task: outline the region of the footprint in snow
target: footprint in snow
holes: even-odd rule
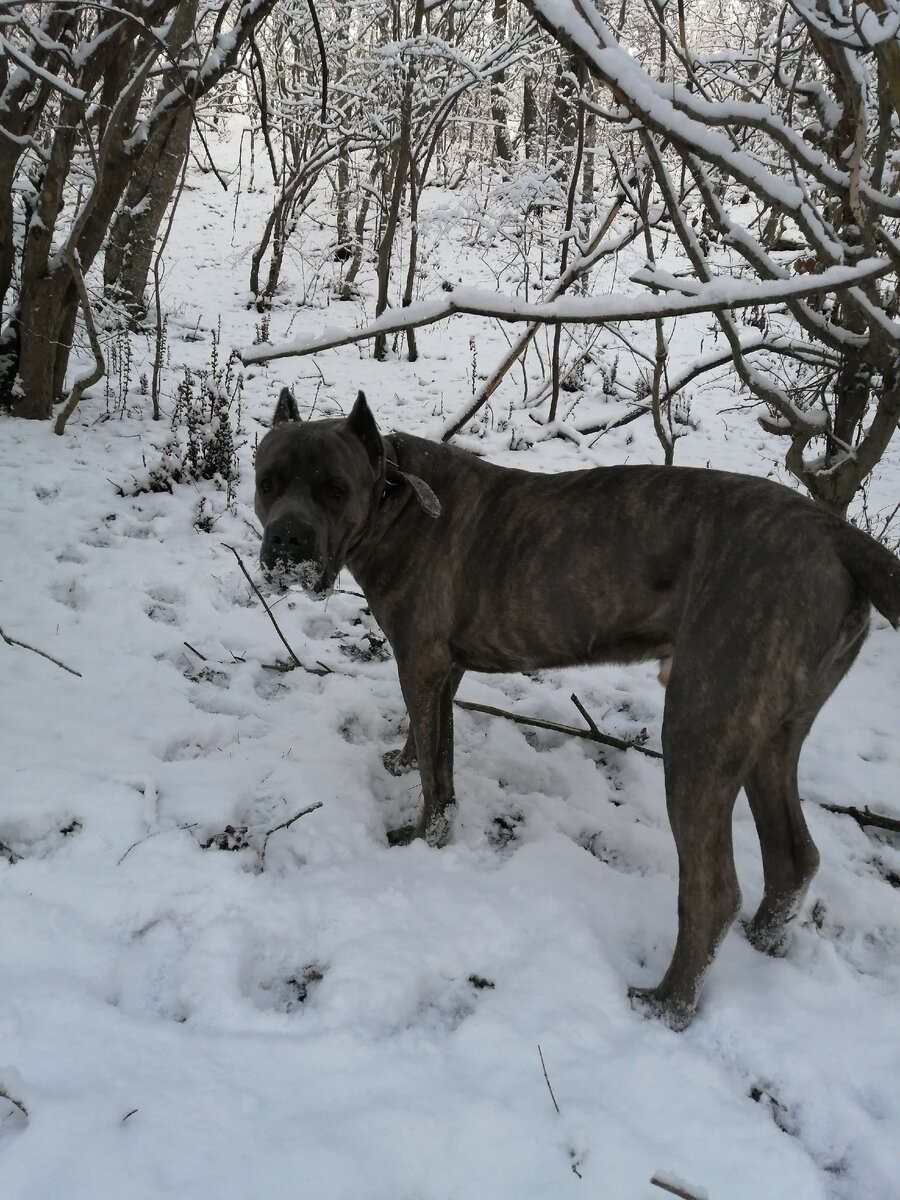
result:
[[[202,757],[206,755],[216,748],[216,739],[210,739],[199,735],[175,740],[168,745],[162,756],[163,761],[168,762],[185,761]]]
[[[50,596],[58,603],[74,611],[86,606],[89,599],[89,594],[80,582],[76,578],[66,582],[62,581],[51,586],[49,590]]]
[[[184,595],[174,588],[159,587],[148,589],[147,593],[149,600],[145,608],[146,615],[152,620],[165,624],[178,625],[181,619],[176,607],[184,602]]]
[[[43,859],[49,857],[61,848],[66,840],[77,835],[83,828],[81,821],[73,816],[60,817],[51,829],[36,830],[26,827],[15,828],[4,830],[0,827],[0,856],[12,865],[28,858]]]
[[[326,968],[322,963],[312,962],[300,968],[288,977],[260,981],[249,990],[249,997],[258,1008],[288,1014],[301,1012],[324,978]]]
[[[28,1110],[24,1101],[16,1093],[17,1089],[13,1083],[6,1084],[0,1076],[0,1145],[25,1131],[29,1121]]]
[[[620,847],[609,845],[601,833],[585,834],[579,842],[592,856],[617,871],[626,874],[647,875],[647,868],[645,864],[635,863],[630,860]]]

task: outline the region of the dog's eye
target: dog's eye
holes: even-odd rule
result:
[[[258,485],[258,489],[262,495],[269,495],[273,489],[273,484],[270,478],[263,478]]]
[[[333,501],[338,502],[342,501],[346,498],[347,490],[344,485],[337,481],[330,481],[323,485],[323,491],[326,497]]]

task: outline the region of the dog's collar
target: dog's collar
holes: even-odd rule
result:
[[[419,505],[428,516],[436,519],[441,513],[441,503],[429,485],[418,476],[405,472],[400,468],[395,447],[390,437],[383,437],[384,459],[383,486],[381,500],[382,504],[388,497],[390,492],[403,483],[409,484]]]
[[[390,437],[383,437],[382,441],[384,452],[384,474],[382,500],[386,498],[389,490],[399,486],[402,480],[395,447]]]

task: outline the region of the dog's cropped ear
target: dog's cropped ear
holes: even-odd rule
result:
[[[347,419],[347,427],[362,443],[372,464],[380,474],[384,451],[383,441],[374,418],[368,406],[364,393],[360,391],[350,415]]]
[[[276,426],[287,421],[300,421],[300,416],[295,399],[289,388],[285,386],[281,392],[276,407],[272,424]]]

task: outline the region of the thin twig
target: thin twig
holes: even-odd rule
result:
[[[560,1109],[551,1085],[544,1060],[540,1044],[538,1044],[538,1050],[542,1067],[545,1080],[557,1114],[560,1114]]]
[[[58,435],[63,435],[67,421],[79,403],[85,391],[99,381],[106,372],[106,365],[95,324],[89,297],[75,250],[69,245],[65,255],[79,299],[91,350],[94,356],[94,364],[87,372],[75,380],[65,407],[58,413],[54,426],[54,432]]]
[[[650,1184],[679,1198],[681,1200],[705,1200],[704,1194],[687,1190],[685,1187],[668,1181],[655,1174],[651,1177]]]
[[[323,807],[323,802],[317,802],[302,810],[286,821],[267,830],[263,842],[260,853],[260,867],[264,865],[266,850],[268,841],[271,835],[276,832],[288,828],[301,818]]]
[[[230,550],[234,555],[243,574],[254,592],[261,602],[281,641],[287,650],[295,667],[301,668],[311,674],[322,675],[330,672],[328,668],[317,669],[305,667],[291,647],[276,621],[269,605],[247,570],[237,550],[232,546],[222,542],[223,547]],[[285,670],[280,665],[269,669]]]
[[[260,666],[264,669],[280,673],[285,674],[297,669],[297,664],[280,660],[273,663],[261,663]],[[300,666],[304,671],[311,674],[322,677],[334,673],[333,669],[322,663],[316,659],[317,667],[312,667]]]
[[[209,661],[200,651],[199,651],[186,641],[183,641],[183,645],[203,662]]]
[[[318,15],[313,0],[306,0],[314,28],[319,54],[322,74],[321,93],[321,119],[324,124],[327,116],[327,107],[329,72],[326,50]]]
[[[13,1096],[0,1085],[0,1097],[4,1098],[17,1109],[18,1109],[25,1118],[29,1119],[28,1109],[24,1103]]]
[[[600,739],[602,736],[593,719],[575,693],[572,693],[570,698],[582,717],[584,718],[595,738]]]
[[[131,851],[139,845],[147,841],[164,833],[170,832],[172,827],[168,827],[163,829],[159,829],[143,837],[138,839],[130,845],[117,861],[116,866],[120,865]],[[188,831],[197,827],[197,822],[179,824],[175,828],[181,831]]]
[[[870,826],[886,830],[895,833],[900,833],[900,820],[881,814],[873,812],[866,806],[863,810],[853,806],[846,806],[821,802],[818,806],[828,811],[834,813],[851,817],[862,827]]]
[[[41,656],[50,661],[62,669],[82,679],[82,676],[80,672],[68,666],[59,660],[47,653],[29,644],[9,636],[0,627],[0,637],[7,644],[11,646],[17,646],[31,651]]]
[[[484,713],[488,715],[502,717],[517,723],[581,738],[622,750],[634,749],[650,757],[661,759],[663,756],[661,752],[651,749],[633,740],[620,739],[612,736],[538,718],[521,716],[503,709],[467,701],[455,700],[456,705],[462,709]]]

